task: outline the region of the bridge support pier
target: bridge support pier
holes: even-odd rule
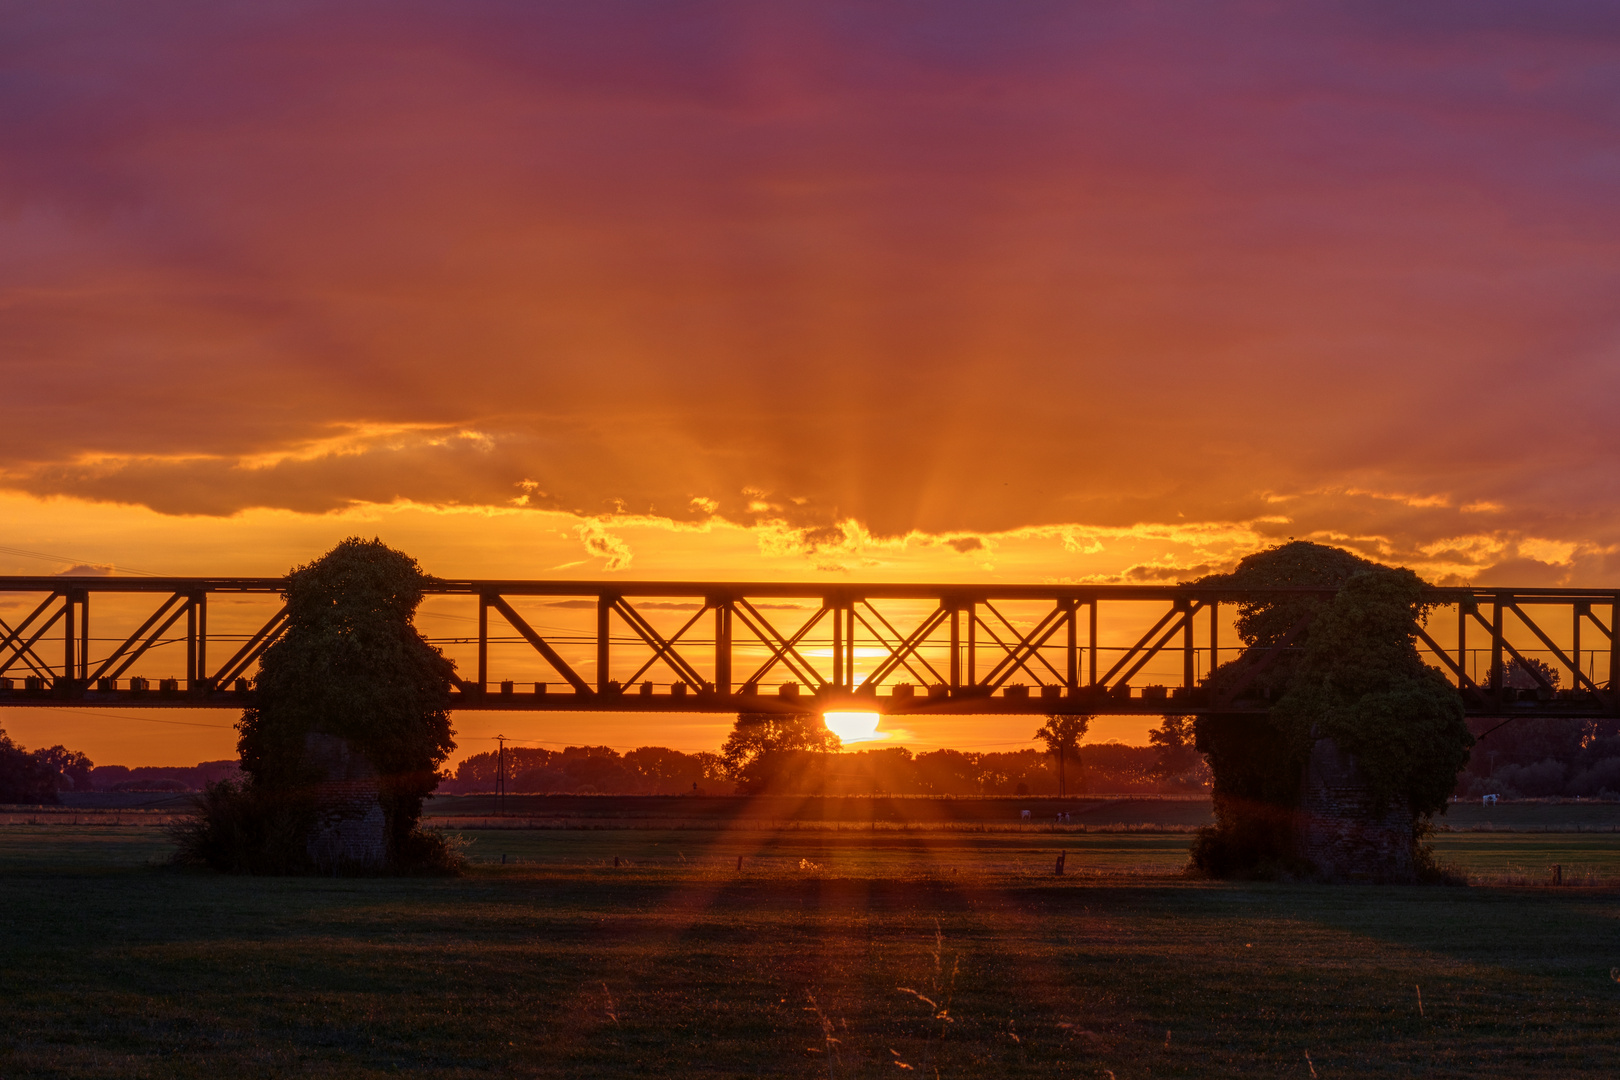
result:
[[[1319,739],[1314,745],[1305,768],[1298,838],[1301,855],[1324,876],[1333,880],[1409,882],[1415,879],[1414,848],[1414,820],[1409,808],[1403,805],[1376,806],[1370,787],[1355,757],[1339,748],[1332,739]]]

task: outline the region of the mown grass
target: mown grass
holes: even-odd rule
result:
[[[1311,1076],[1610,1076],[1620,1015],[1620,892],[1611,889],[1332,887],[1198,883],[1177,877],[1187,837],[1174,834],[1053,834],[599,830],[498,831],[473,836],[473,869],[461,880],[246,879],[157,868],[168,847],[155,829],[21,826],[0,829],[1,1076],[875,1076]],[[1620,860],[1602,834],[1442,836],[1442,850],[1464,865]],[[1068,875],[1051,873],[1056,851],[1068,850]]]

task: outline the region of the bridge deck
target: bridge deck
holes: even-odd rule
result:
[[[1306,624],[1266,649],[1244,649],[1231,624],[1242,605],[1283,595],[1332,595],[1323,589],[1238,590],[1180,585],[977,584],[443,580],[430,583],[418,624],[459,663],[454,709],[673,713],[853,709],[899,714],[1142,714],[1256,711],[1268,707],[1249,690],[1254,678],[1295,645]],[[0,577],[0,707],[239,708],[252,702],[251,680],[261,654],[286,628],[277,578]],[[1438,588],[1429,590],[1430,615],[1414,629],[1426,659],[1449,677],[1474,715],[1616,716],[1612,679],[1620,667],[1620,590]],[[1202,681],[1210,669],[1236,659],[1236,674],[1217,697]]]

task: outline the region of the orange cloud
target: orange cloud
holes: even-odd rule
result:
[[[923,537],[941,540],[973,572],[1032,566],[1005,538],[1066,529],[1048,574],[1189,574],[1286,535],[1320,537],[1456,577],[1512,564],[1542,575],[1606,575],[1620,534],[1612,428],[1616,210],[1607,154],[1619,45],[1611,16],[1577,6],[1436,5],[1271,12],[1224,4],[1171,13],[1127,4],[888,11],[863,5],[475,5],[374,14],[345,2],[297,12],[226,3],[182,22],[145,7],[42,11],[6,38],[0,102],[0,354],[5,356],[0,486],[17,493],[222,518],[264,510],[334,516],[393,506],[572,514],[571,550],[547,566],[643,567],[653,555],[611,521],[722,522],[751,530],[759,556],[844,574],[876,573]]]

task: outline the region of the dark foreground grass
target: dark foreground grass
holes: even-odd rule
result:
[[[1177,879],[1185,836],[930,835],[535,831],[478,835],[471,849],[484,859],[462,880],[243,879],[155,868],[167,847],[153,830],[15,826],[0,831],[0,1076],[855,1076],[915,1074],[947,1076],[1534,1076],[1613,1075],[1620,1018],[1620,892],[1593,888],[1401,888],[1207,884]],[[1458,845],[1517,839],[1601,841],[1602,837],[1460,837]],[[1053,876],[1050,857],[1062,848],[1079,874]]]

